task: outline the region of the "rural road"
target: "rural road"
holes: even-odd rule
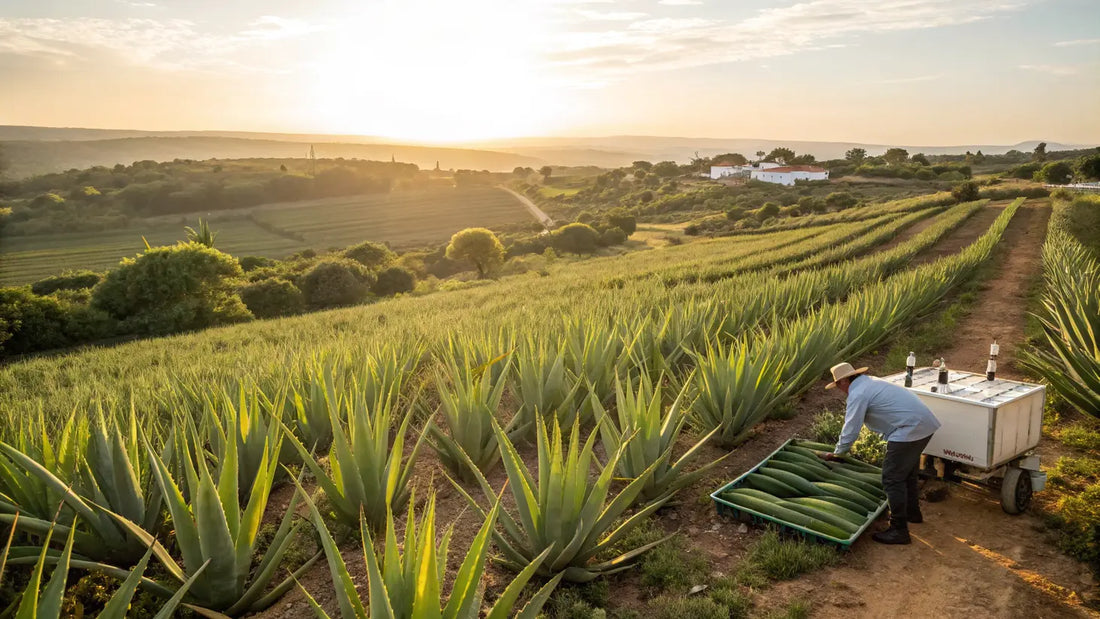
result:
[[[521,202],[542,225],[548,229],[555,227],[553,219],[551,218],[528,198],[504,186],[498,186],[498,188],[512,195]]]

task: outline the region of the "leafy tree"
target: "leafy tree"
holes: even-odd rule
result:
[[[396,254],[383,244],[369,241],[364,242],[346,249],[343,253],[344,257],[355,261],[369,269],[376,270],[386,267],[393,263],[396,259]]]
[[[926,156],[922,153],[916,153],[910,157],[910,162],[923,166],[927,166],[931,165],[929,161]]]
[[[627,234],[620,228],[613,226],[608,228],[601,234],[600,241],[600,245],[607,246],[619,245],[626,242],[628,238]]]
[[[582,223],[571,223],[555,231],[552,236],[553,245],[555,249],[578,254],[594,252],[599,247],[600,233],[592,227]]]
[[[543,178],[543,182],[547,182],[551,178],[553,170],[551,166],[547,165],[543,166],[539,169],[539,173]]]
[[[678,175],[680,172],[679,166],[673,161],[663,161],[654,165],[652,169],[653,173],[663,178],[670,178]]]
[[[102,275],[89,270],[78,270],[76,271],[67,271],[59,275],[47,277],[32,284],[31,291],[38,295],[47,295],[62,290],[76,290],[89,289],[96,285],[102,279]]]
[[[760,150],[755,153],[755,155],[758,161],[762,160],[765,156],[765,152],[761,150]]]
[[[243,273],[236,259],[211,247],[192,242],[172,246],[151,248],[136,258],[126,258],[93,289],[91,303],[122,323],[123,332],[157,335],[247,320],[252,317],[237,294],[235,282]]]
[[[816,159],[814,155],[807,153],[792,158],[789,163],[793,165],[811,165],[816,163]]]
[[[372,289],[373,293],[378,296],[391,296],[402,293],[408,293],[415,289],[416,281],[415,274],[410,270],[404,267],[398,266],[391,266],[379,272],[375,283]]]
[[[909,154],[907,150],[902,148],[898,148],[894,147],[887,150],[883,156],[883,159],[890,165],[896,166],[904,163],[908,160]]]
[[[446,257],[453,260],[466,261],[472,264],[477,270],[480,278],[485,278],[492,270],[503,262],[504,256],[504,249],[499,240],[493,232],[484,228],[467,228],[453,235],[446,249]]]
[[[826,196],[825,203],[827,207],[837,210],[842,210],[854,206],[858,201],[856,197],[847,192],[834,192]]]
[[[650,171],[654,165],[651,162],[642,160],[632,162],[632,168],[637,170]]]
[[[277,277],[262,280],[248,284],[240,289],[240,296],[245,305],[252,314],[258,318],[270,318],[300,313],[305,308],[305,298],[301,290],[290,281]]]
[[[527,168],[522,166],[518,166],[513,169],[513,175],[518,177],[522,177],[526,175]]]
[[[1035,148],[1033,152],[1032,157],[1033,161],[1042,162],[1046,160],[1047,153],[1046,152],[1047,144],[1044,142],[1040,142]]]
[[[787,164],[796,157],[795,152],[791,149],[784,147],[779,147],[772,150],[764,159],[766,161],[774,162],[782,164]]]
[[[628,237],[633,234],[637,230],[636,218],[624,209],[620,208],[614,208],[607,212],[607,220],[609,224],[622,230]]]
[[[363,301],[376,280],[374,274],[358,262],[344,258],[328,258],[318,262],[300,278],[299,284],[308,305],[318,309],[352,305]]]
[[[767,202],[758,209],[756,215],[757,219],[762,222],[779,215],[781,206],[774,202]]]
[[[971,202],[980,199],[980,192],[978,184],[973,181],[967,181],[954,186],[951,192],[957,202]]]
[[[0,288],[0,346],[5,354],[19,354],[62,347],[70,343],[64,331],[65,312],[61,302],[54,298],[35,295],[25,287],[19,288]]]
[[[199,226],[198,230],[194,229],[189,226],[185,226],[185,231],[189,242],[196,243],[213,249],[215,240],[217,234],[212,231],[207,220],[199,219]]]
[[[739,153],[725,153],[727,154],[717,155],[712,159],[714,162],[727,163],[735,165],[744,165],[748,163],[748,159],[743,155]]]
[[[861,164],[867,156],[866,149],[855,147],[845,152],[845,159],[857,165]]]
[[[1100,153],[1089,156],[1080,157],[1076,165],[1076,174],[1083,180],[1100,180]]]
[[[1042,182],[1050,184],[1066,184],[1071,181],[1073,173],[1073,169],[1067,161],[1056,161],[1045,164],[1036,174],[1036,180]]]

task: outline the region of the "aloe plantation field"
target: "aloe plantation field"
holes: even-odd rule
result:
[[[56,616],[71,585],[95,576],[103,589],[98,616],[239,616],[446,617],[565,616],[566,598],[625,581],[646,557],[680,543],[652,524],[670,504],[713,510],[698,483],[722,461],[714,455],[745,449],[765,421],[782,415],[840,359],[863,356],[926,315],[966,283],[989,259],[1025,200],[956,203],[945,193],[884,204],[795,229],[740,235],[551,266],[546,271],[471,283],[460,289],[351,308],[18,361],[0,368],[0,521],[10,526],[0,569],[20,575],[3,599],[26,616]],[[1051,284],[1046,325],[1056,352],[1033,361],[1044,372],[1074,371],[1095,380],[1095,341],[1063,340],[1058,333],[1079,332],[1073,291],[1056,273],[1064,263],[1096,263],[1052,231],[1046,256]],[[330,239],[361,223],[349,214],[341,226],[298,209],[257,213],[277,225],[302,230],[308,239]],[[927,253],[980,213],[993,214],[967,245],[933,260]],[[729,615],[752,600],[743,582],[717,586],[703,598]],[[1068,383],[1066,398],[1085,408],[1095,405],[1095,381],[1081,395]]]

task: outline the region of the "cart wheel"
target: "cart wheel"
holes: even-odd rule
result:
[[[1006,513],[1016,515],[1026,510],[1030,503],[1033,492],[1030,475],[1027,471],[1010,466],[1005,473],[1001,488],[1001,506]]]

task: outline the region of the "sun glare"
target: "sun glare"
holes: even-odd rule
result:
[[[341,29],[354,35],[336,39],[317,55],[311,99],[320,129],[340,133],[356,133],[429,142],[442,142],[540,134],[551,128],[556,105],[554,89],[539,77],[537,46],[533,43],[545,34],[544,21],[529,3],[477,0],[463,3],[415,0],[407,2],[388,2],[360,8],[352,28]]]

